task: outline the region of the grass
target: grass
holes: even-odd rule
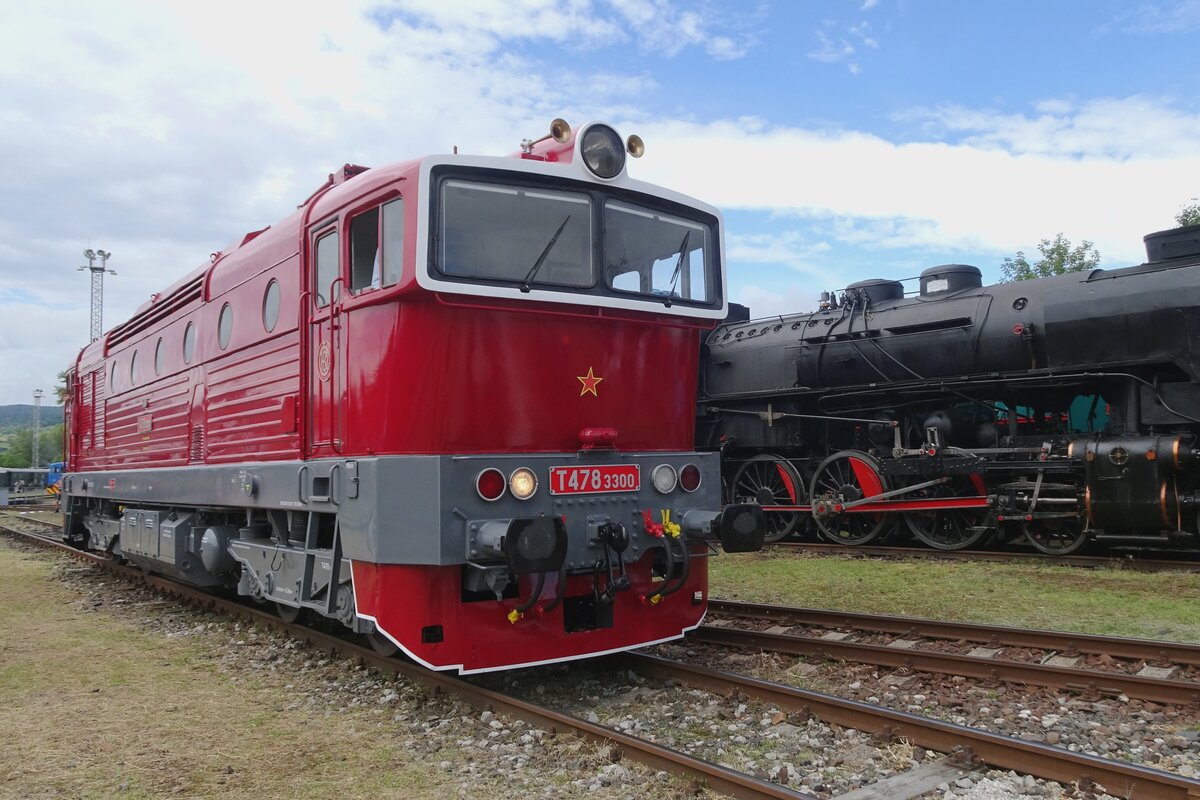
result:
[[[1182,641],[1200,641],[1200,575],[1183,573],[1144,573],[1114,569],[1085,569],[1033,564],[1002,564],[977,562],[889,561],[833,556],[804,556],[774,550],[756,554],[724,555],[709,564],[712,597],[872,613],[879,613]]]
[[[350,713],[327,716],[319,710],[282,710],[295,697],[282,686],[285,675],[236,681],[216,668],[202,644],[137,630],[132,621],[100,613],[81,613],[76,595],[49,576],[54,562],[45,556],[29,555],[0,543],[0,729],[5,732],[0,754],[0,798],[55,796],[143,798],[168,795],[210,797],[366,798],[370,797],[441,798],[457,795],[456,784],[419,754],[406,752],[394,731]]]

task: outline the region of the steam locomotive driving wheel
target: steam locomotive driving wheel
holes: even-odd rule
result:
[[[810,484],[809,495],[812,503],[814,520],[822,536],[833,543],[849,545],[864,545],[877,538],[893,524],[892,514],[875,512],[837,511],[838,507],[881,494],[889,488],[876,459],[862,451],[848,450],[835,453],[827,458],[817,467]]]
[[[1089,535],[1079,518],[1055,518],[1053,519],[1038,519],[1022,523],[1023,532],[1031,544],[1041,552],[1051,555],[1067,555],[1077,552],[1087,544]]]
[[[959,550],[978,546],[995,530],[987,525],[987,510],[978,508],[963,508],[907,512],[903,518],[911,533],[924,544],[939,550]],[[943,497],[968,497],[986,493],[973,483],[972,477],[961,476],[948,483],[926,489],[910,495],[911,499],[931,499]]]
[[[787,460],[775,455],[757,455],[743,462],[734,474],[730,494],[732,503],[755,503],[763,506],[765,510],[766,527],[765,542],[776,542],[785,538],[796,530],[802,520],[802,512],[771,511],[771,507],[800,505],[805,502],[805,487],[797,471]]]
[[[1090,540],[1090,532],[1077,508],[1072,508],[1070,503],[1052,505],[1054,516],[1037,517],[1021,523],[1021,529],[1032,546],[1043,553],[1057,556],[1073,554],[1083,548]],[[1042,497],[1053,499],[1077,499],[1077,489],[1070,485],[1051,485],[1043,488]]]

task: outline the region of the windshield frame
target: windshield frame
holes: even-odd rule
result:
[[[428,290],[627,309],[720,320],[727,310],[721,216],[716,209],[670,190],[626,178],[603,182],[562,175],[564,165],[508,158],[465,157],[449,158],[430,157],[422,163],[423,200],[418,225],[418,282]],[[591,281],[588,286],[553,284],[534,278],[525,292],[520,278],[501,280],[442,272],[438,264],[442,230],[442,186],[448,181],[463,181],[589,196],[590,226],[593,231]],[[705,271],[712,283],[712,296],[706,301],[700,301],[663,296],[610,288],[604,276],[605,209],[607,200],[614,200],[700,225],[705,229]]]

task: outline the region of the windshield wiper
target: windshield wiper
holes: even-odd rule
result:
[[[682,264],[687,251],[687,247],[690,239],[690,229],[686,230],[678,252],[678,259],[672,274],[670,287],[664,302],[665,307],[671,308],[671,298],[674,294],[677,283],[680,276]]]
[[[531,282],[546,259],[573,215],[568,214],[567,216],[547,244],[525,277],[520,288],[523,293],[529,293],[531,289]]]

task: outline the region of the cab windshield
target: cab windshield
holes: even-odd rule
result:
[[[718,305],[720,300],[716,276],[718,269],[711,218],[693,219],[655,207],[653,199],[635,195],[614,197],[611,193],[589,187],[579,191],[448,178],[440,182],[433,270],[444,278],[514,286],[526,292],[534,288],[615,297],[639,297],[669,305],[676,302],[692,305]]]

